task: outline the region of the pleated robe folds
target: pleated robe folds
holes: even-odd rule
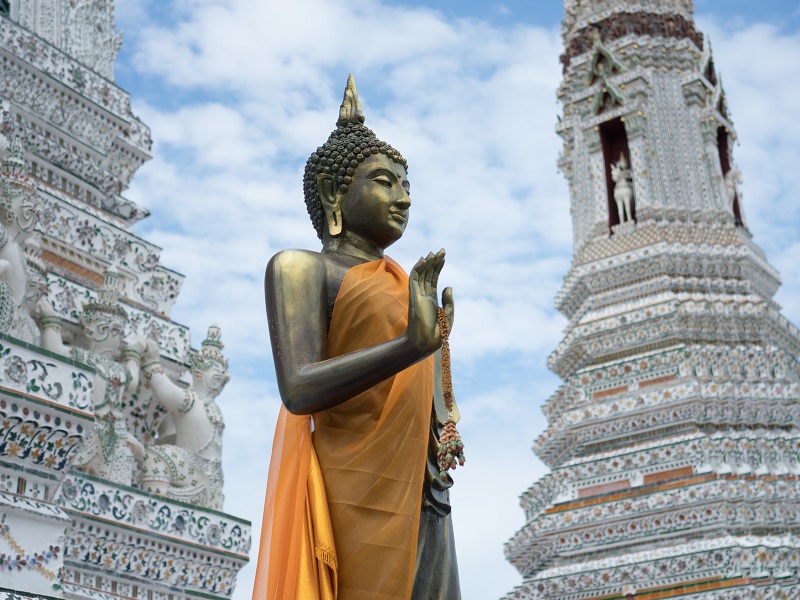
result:
[[[434,357],[429,357],[332,409],[315,414],[313,435],[309,417],[295,416],[281,409],[271,460],[254,600],[410,600],[413,586],[422,493],[433,393]],[[387,257],[349,269],[336,298],[328,336],[327,359],[377,345],[398,337],[406,331],[408,310],[408,277],[398,264]],[[318,458],[319,473],[313,468]]]

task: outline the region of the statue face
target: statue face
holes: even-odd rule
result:
[[[95,350],[100,350],[99,345],[104,349],[117,349],[121,344],[124,333],[124,327],[122,323],[116,319],[96,319],[88,323],[83,324],[84,333],[95,343]]]
[[[25,293],[25,301],[31,306],[35,306],[40,299],[45,296],[48,291],[48,287],[46,279],[35,272],[33,275],[29,275]]]
[[[16,241],[21,242],[32,231],[38,217],[38,209],[33,194],[27,191],[22,191],[18,188],[12,188],[12,193],[8,202],[4,205],[5,211],[4,221],[11,227],[13,236]]]
[[[21,231],[27,234],[32,231],[38,216],[36,203],[31,198],[26,196],[20,204],[16,217],[17,219],[17,224]]]
[[[380,248],[386,248],[401,237],[408,222],[410,202],[409,193],[409,184],[405,168],[383,154],[373,154],[367,158],[356,168],[350,185],[342,200],[342,213],[345,230],[363,237]]]
[[[196,369],[192,371],[195,382],[194,388],[197,390],[201,387],[198,383],[204,384],[208,391],[215,396],[219,394],[229,380],[230,376],[226,369],[221,365],[213,361],[207,369]]]

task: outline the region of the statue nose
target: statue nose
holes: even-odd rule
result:
[[[408,193],[404,191],[402,195],[394,201],[396,206],[402,209],[406,209],[410,207],[411,203]]]

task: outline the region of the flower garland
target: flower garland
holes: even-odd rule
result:
[[[456,428],[456,424],[453,415],[453,394],[449,340],[449,323],[447,315],[444,309],[440,307],[437,310],[438,323],[442,340],[441,353],[442,387],[445,406],[448,412],[448,418],[442,430],[438,452],[438,459],[440,470],[440,477],[442,481],[446,481],[448,469],[454,469],[465,464],[464,445]]]

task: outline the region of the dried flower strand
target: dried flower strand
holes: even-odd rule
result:
[[[439,307],[437,311],[437,318],[442,341],[441,354],[442,387],[445,405],[449,417],[446,422],[441,433],[437,456],[440,469],[440,479],[446,482],[448,470],[456,468],[465,464],[464,446],[453,417],[453,394],[449,340],[449,323],[447,315],[444,309]]]

